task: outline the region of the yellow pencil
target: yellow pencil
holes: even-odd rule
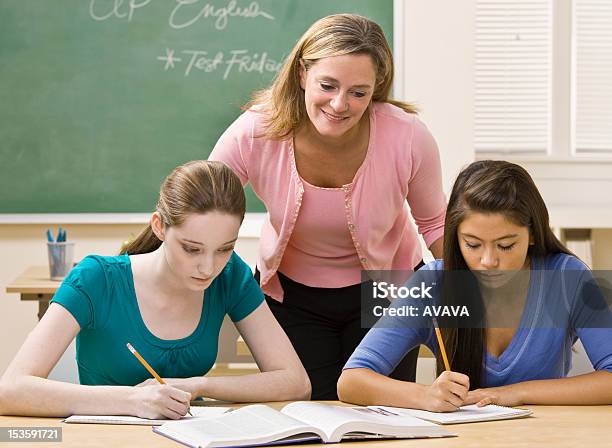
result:
[[[432,318],[436,335],[437,337],[439,347],[443,360],[446,372],[447,371],[451,371],[445,348],[440,330],[438,326],[436,318]]]
[[[160,384],[166,384],[165,382],[157,373],[148,363],[133,347],[130,343],[126,343],[127,347],[129,350],[139,361],[149,372]],[[189,410],[187,413],[192,416]]]

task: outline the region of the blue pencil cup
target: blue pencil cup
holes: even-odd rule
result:
[[[70,271],[73,266],[74,248],[74,242],[47,242],[49,267],[51,280],[63,280]]]

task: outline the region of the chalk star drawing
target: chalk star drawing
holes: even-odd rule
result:
[[[157,59],[163,61],[165,61],[164,71],[168,70],[168,68],[175,68],[175,61],[181,61],[181,58],[178,58],[174,57],[174,50],[172,49],[166,48],[166,55],[164,56],[158,56]]]

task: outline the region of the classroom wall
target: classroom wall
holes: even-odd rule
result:
[[[402,99],[415,104],[420,110],[419,115],[433,134],[440,148],[444,188],[447,198],[455,178],[462,167],[474,160],[473,139],[472,135],[473,125],[472,113],[474,100],[473,73],[473,46],[474,0],[465,1],[431,0],[408,0],[395,3],[402,3],[404,19],[402,69],[404,75],[401,80],[403,95]]]

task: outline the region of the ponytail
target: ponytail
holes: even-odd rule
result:
[[[146,228],[142,230],[140,234],[134,239],[125,243],[120,250],[120,254],[134,255],[139,254],[149,253],[154,251],[161,246],[161,242],[153,232],[150,224],[148,224]]]

